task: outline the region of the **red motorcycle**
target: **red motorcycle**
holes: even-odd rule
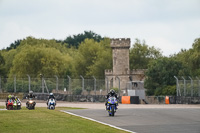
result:
[[[7,108],[7,110],[13,110],[13,102],[10,98],[8,101]]]

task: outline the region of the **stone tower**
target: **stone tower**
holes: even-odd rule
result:
[[[108,79],[110,83],[110,84],[109,88],[116,87],[114,88],[119,88],[119,84],[121,90],[125,90],[127,81],[129,81],[130,70],[129,69],[129,54],[130,42],[130,38],[126,39],[124,38],[120,38],[122,39],[116,38],[118,39],[111,39],[112,56],[113,58],[113,70],[107,70],[106,69],[105,74]],[[120,84],[119,82],[120,79]]]
[[[107,82],[109,82],[109,87],[107,88],[113,88],[111,87],[117,88],[121,87],[119,88],[123,91],[131,88],[126,87],[128,86],[126,85],[133,82],[131,81],[143,81],[145,76],[144,75],[144,70],[138,69],[130,71],[129,64],[129,54],[130,42],[131,44],[130,38],[124,39],[126,38],[117,38],[115,39],[111,39],[111,43],[110,45],[112,49],[113,67],[113,69],[111,70],[105,70],[105,75],[107,79]]]
[[[125,75],[129,74],[129,54],[130,42],[130,38],[126,39],[122,38],[124,39],[112,39],[111,42],[112,53],[113,61],[113,74],[119,76]]]

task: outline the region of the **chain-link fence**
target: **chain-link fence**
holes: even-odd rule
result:
[[[189,77],[189,80],[184,78],[185,77],[181,77],[181,80],[180,78],[178,79],[175,75],[176,81],[176,88],[177,96],[193,97],[200,97],[200,81],[197,77],[196,79],[191,79],[193,78]]]
[[[47,78],[43,77],[39,78],[32,78],[29,76],[26,78],[18,78],[14,76],[13,78],[0,78],[0,92],[11,92],[15,93],[18,92],[27,93],[31,90],[35,93],[50,93],[50,92],[67,94],[76,95],[105,95],[107,92],[109,88],[107,88],[106,84],[105,79],[97,79],[94,77],[90,79],[84,79],[83,77],[79,79],[71,79],[68,75],[68,78],[60,78],[56,76],[52,78]]]

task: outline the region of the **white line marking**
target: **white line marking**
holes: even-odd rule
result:
[[[91,118],[79,115],[66,111],[62,110],[59,111],[66,113],[67,113],[71,115],[77,116],[82,118],[90,120],[104,125],[110,126],[110,127],[124,131],[126,131],[132,133],[137,133],[126,129],[124,129],[119,127],[109,124],[99,121],[96,120]]]
[[[8,110],[6,109],[0,109],[1,110]]]

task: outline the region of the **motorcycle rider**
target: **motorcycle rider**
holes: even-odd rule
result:
[[[106,104],[106,110],[107,108],[108,98],[112,96],[113,98],[113,96],[117,99],[118,99],[117,94],[112,88],[110,91],[106,96],[106,101],[105,106]],[[117,105],[116,108],[117,110]]]
[[[9,94],[6,100],[6,110],[7,108],[8,100],[9,100],[13,97]]]
[[[19,98],[16,96],[15,97],[15,101],[18,102],[16,103],[21,102]]]
[[[11,95],[11,99],[13,100],[14,103],[15,97],[14,95],[13,95]]]
[[[17,108],[20,109],[21,109],[21,103],[20,99],[16,96],[15,95],[15,100],[17,104]]]
[[[55,106],[56,104],[56,100],[53,94],[54,93],[50,93],[47,101],[47,105],[48,107],[48,103],[51,98],[53,98],[55,101]]]
[[[28,108],[28,102],[31,97],[31,99],[36,97],[35,96],[33,93],[33,91],[30,91],[27,97],[26,98],[28,99],[26,103],[26,107]],[[36,104],[35,101],[34,104]]]

